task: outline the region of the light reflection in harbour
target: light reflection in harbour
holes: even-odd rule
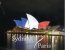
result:
[[[18,50],[59,50],[59,44],[60,46],[61,44],[60,49],[61,50],[61,48],[63,48],[64,44],[63,46],[63,36],[54,36],[42,35],[25,35],[21,34],[19,35],[20,34],[15,35],[17,34],[13,34],[12,37],[14,37],[16,39],[17,38],[18,40],[17,36],[18,37],[22,39],[18,39],[22,41],[15,41],[17,42],[12,41],[12,43],[9,41],[11,40],[10,37],[11,39],[11,34],[6,35],[8,36],[8,46],[10,46],[10,42],[11,44],[13,49],[14,48]],[[42,37],[43,38],[39,43],[45,45],[49,45],[50,43],[51,47],[52,48],[38,48],[38,43],[35,48],[34,47],[35,43],[39,41]],[[41,47],[41,46],[40,45],[40,47]],[[61,47],[61,46],[62,46],[62,47]]]

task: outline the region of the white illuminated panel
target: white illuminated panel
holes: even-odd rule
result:
[[[28,19],[29,25],[30,30],[31,29],[35,28],[38,29],[38,22],[32,15],[28,14],[26,14]]]

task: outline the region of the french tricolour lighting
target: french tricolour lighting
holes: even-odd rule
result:
[[[26,25],[28,29],[28,23],[26,18],[21,18],[21,20],[14,20],[14,22],[15,22],[17,27],[24,28],[25,28]]]
[[[49,25],[50,21],[43,21],[39,23],[38,28],[41,29],[47,29],[48,25]]]
[[[18,27],[22,28],[21,21],[19,20],[14,20],[15,23],[17,27]]]
[[[23,27],[24,28],[29,28],[29,26],[28,19],[24,18],[21,18],[21,24]]]
[[[33,29],[34,28],[38,29],[38,24],[39,24],[37,20],[36,21],[36,17],[35,19],[32,15],[29,14],[26,14],[28,19],[29,27],[29,29]]]
[[[26,13],[27,17],[28,18],[21,18],[21,20],[14,20],[14,22],[15,22],[17,27],[24,28],[29,28],[30,30],[34,28],[39,29],[46,29],[48,26],[50,22],[51,21],[43,21],[39,23],[36,18],[31,15]]]

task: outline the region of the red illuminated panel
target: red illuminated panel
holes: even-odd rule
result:
[[[47,29],[48,25],[49,25],[50,21],[42,21],[44,22],[40,22],[38,26],[39,29]]]

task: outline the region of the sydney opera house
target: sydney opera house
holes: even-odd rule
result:
[[[64,49],[65,43],[65,35],[64,20],[64,1],[62,0],[0,0],[0,50],[64,50],[65,48]]]

